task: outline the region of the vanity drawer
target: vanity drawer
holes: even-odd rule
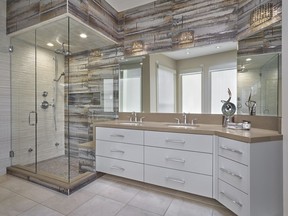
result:
[[[187,134],[175,133],[161,132],[145,131],[144,134],[145,141],[145,145],[159,147],[176,149],[183,150],[197,151],[201,152],[212,153],[212,148],[213,140],[211,135],[203,135]]]
[[[145,146],[145,164],[154,165],[169,168],[186,171],[209,175],[212,175],[212,154],[197,152],[184,151],[172,149],[166,149],[153,147],[149,147]]]
[[[163,168],[147,165],[145,165],[145,182],[161,186],[166,187],[199,195],[208,197],[212,197],[212,176],[198,174],[186,172]]]
[[[143,174],[143,164],[125,161],[114,159],[98,156],[96,156],[96,171],[100,171],[101,172],[119,176],[123,177],[140,181],[144,181]]]
[[[140,163],[143,163],[143,146],[137,145],[128,144],[113,142],[100,140],[96,140],[96,155],[101,156],[103,156],[118,159],[132,161]]]
[[[248,195],[249,187],[248,189],[249,174],[248,167],[244,165],[230,160],[222,157],[219,157],[219,178],[235,187],[244,192]]]
[[[250,215],[249,212],[250,207],[249,206],[249,196],[246,194],[226,183],[220,180],[219,181],[219,199],[218,199],[220,203],[221,203],[232,211],[239,216],[246,216]]]
[[[238,141],[233,140],[225,138],[219,137],[219,155],[230,159],[243,164],[248,165],[249,161],[249,144]]]
[[[110,128],[96,127],[96,140],[103,140],[116,142],[129,143],[143,145],[143,131],[138,130],[122,129],[114,128]]]

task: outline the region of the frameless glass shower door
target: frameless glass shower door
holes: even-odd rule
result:
[[[11,154],[12,166],[22,169],[26,171],[56,179],[69,183],[70,181],[70,158],[69,139],[67,138],[65,144],[65,106],[69,102],[65,98],[65,71],[67,76],[68,72],[69,42],[69,18],[65,18],[54,22],[20,34],[11,38],[11,47],[13,47],[11,54],[11,94],[12,100],[11,104],[12,110],[12,139]],[[69,126],[67,123],[66,127],[69,131]]]
[[[36,90],[36,61],[35,63],[36,54],[34,45],[35,41],[35,36],[34,32],[28,32],[18,37],[11,38],[11,49],[12,47],[11,56],[11,101],[12,117],[11,115],[12,149],[11,153],[12,159],[12,165],[18,165],[33,172],[36,172],[36,168],[37,140],[37,119],[35,94]],[[29,37],[29,41],[22,40]]]

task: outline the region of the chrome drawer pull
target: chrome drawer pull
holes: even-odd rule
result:
[[[167,175],[166,180],[178,183],[183,184],[185,184],[185,180],[175,178],[169,177]]]
[[[183,140],[167,139],[166,138],[165,142],[170,143],[184,144],[185,144],[185,141]]]
[[[125,171],[125,169],[121,167],[113,165],[112,167],[111,165],[111,169],[120,170],[121,171]]]
[[[225,193],[224,192],[220,192],[220,193],[232,202],[240,207],[243,207],[243,204],[238,201],[236,201],[228,195]]]
[[[110,152],[116,153],[120,153],[124,154],[126,152],[124,151],[115,149],[111,149]]]
[[[234,177],[236,177],[240,179],[242,179],[242,175],[241,177],[240,175],[233,172],[224,168],[220,168],[220,170]]]
[[[185,163],[185,159],[177,158],[166,157],[165,159],[168,161],[178,162],[181,163]]]
[[[124,135],[116,134],[112,134],[109,136],[119,138],[124,138],[125,136]]]
[[[221,149],[229,151],[243,155],[242,154],[244,153],[241,151],[236,149],[230,148],[226,146],[220,146]]]

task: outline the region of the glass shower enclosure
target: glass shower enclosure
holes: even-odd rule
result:
[[[76,58],[78,63],[79,58],[87,59],[87,51],[98,48],[104,43],[97,41],[97,32],[92,29],[69,17],[66,17],[18,34],[11,37],[11,108],[12,112],[11,123],[11,165],[7,172],[54,188],[68,194],[78,187],[91,180],[96,178],[95,165],[95,147],[92,140],[90,124],[87,120],[89,113],[74,103],[78,93],[84,93],[85,85],[83,80],[87,80],[87,69],[83,63],[81,68],[78,64],[74,64]]]

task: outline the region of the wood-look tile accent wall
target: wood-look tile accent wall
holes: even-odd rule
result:
[[[67,0],[41,0],[36,1],[22,0],[15,0],[11,1],[7,1],[7,34],[21,30],[26,28],[40,23],[66,13],[67,11]]]
[[[114,119],[115,114],[118,110],[118,69],[106,62],[106,67],[101,67],[101,65],[97,65],[97,57],[93,56],[93,52],[86,52],[69,57],[69,76],[66,76],[65,82],[68,83],[65,94],[68,96],[68,102],[69,108],[66,112],[66,123],[69,123],[69,136],[65,139],[69,139],[70,147],[70,155],[73,156],[79,157],[80,172],[91,171],[95,171],[95,146],[91,146],[91,142],[93,139],[93,122],[110,119]],[[105,80],[108,80],[112,83],[108,86],[112,88],[108,92],[105,85]]]
[[[238,28],[237,37],[239,45],[237,54],[241,56],[242,55],[253,55],[257,54],[270,53],[281,52],[282,48],[282,30],[281,26],[282,14],[282,0],[266,0],[261,3],[273,3],[273,18],[269,21],[265,23],[255,27],[250,27],[250,15],[253,10],[259,6],[259,0],[239,0],[238,19]]]
[[[116,41],[120,41],[121,39],[119,35],[119,25],[117,16],[118,14],[116,10],[109,5],[106,1],[100,0],[68,0],[68,12],[76,17],[86,24],[102,33],[108,37],[113,39]]]
[[[127,55],[132,54],[131,50],[131,46],[134,41],[140,40],[144,42],[146,53],[180,49],[190,47],[202,46],[210,44],[235,40],[237,31],[237,0],[232,0],[228,1],[224,0],[211,0],[207,1],[199,0],[194,1],[184,0],[179,0],[169,1],[160,0],[149,4],[125,11],[119,14],[120,19],[123,24],[124,46]],[[186,31],[194,31],[194,43],[190,44],[179,45],[177,42],[177,38],[180,33]]]
[[[10,59],[8,49],[9,43],[9,39],[6,35],[5,28],[6,30],[6,1],[0,1],[0,105],[1,103],[0,110],[0,168],[0,175],[6,174],[6,167],[10,166],[10,160],[9,156],[10,146]]]

